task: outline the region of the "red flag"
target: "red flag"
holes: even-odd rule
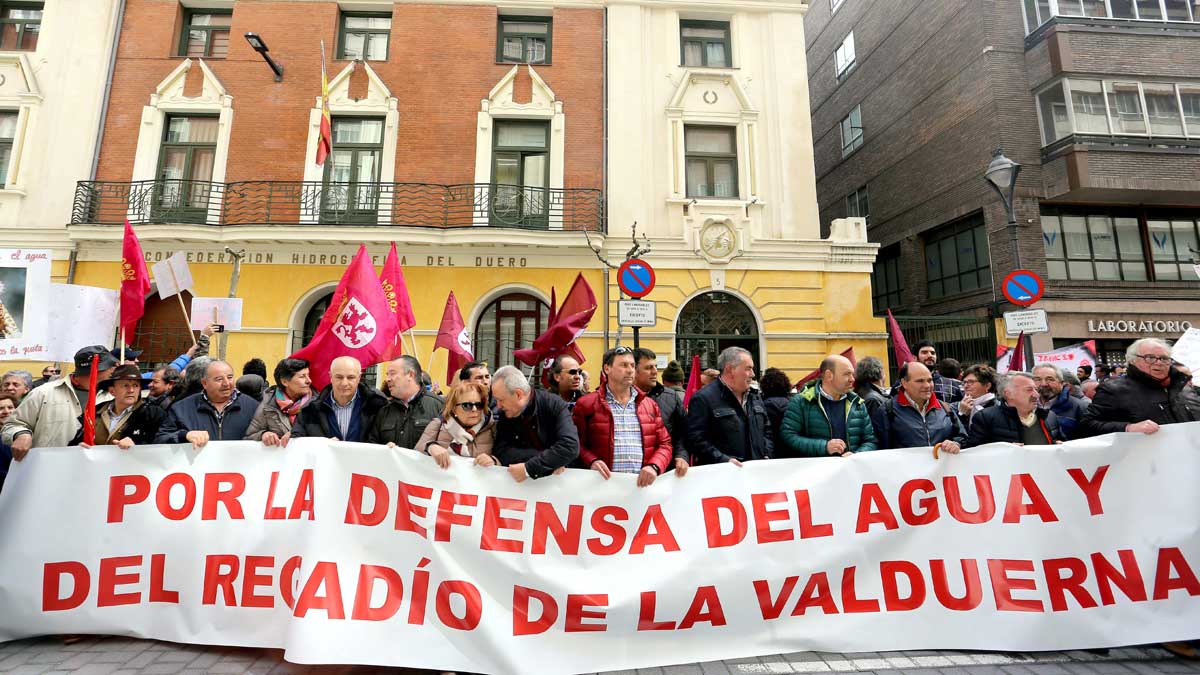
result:
[[[1025,336],[1022,330],[1018,337],[1016,346],[1014,348],[1014,352],[1011,358],[1009,366],[1009,372],[1020,372],[1025,370]]]
[[[561,354],[569,354],[582,364],[586,360],[574,342],[585,330],[597,308],[597,302],[594,294],[581,273],[576,278],[561,307],[552,312],[554,318],[548,322],[547,329],[535,340],[532,348],[514,351],[514,358],[528,365],[534,365],[546,359],[552,359]]]
[[[415,326],[416,322],[404,275],[398,256],[396,244],[393,242],[380,274],[380,282],[390,309],[397,321],[397,332],[392,344],[383,356],[383,361],[390,361],[403,354],[403,341],[402,332]]]
[[[808,383],[819,378],[820,373],[818,368],[807,375],[799,381],[795,383],[794,388],[797,391],[801,390]],[[853,346],[843,351],[840,355],[846,358],[850,361],[852,366],[856,365]]]
[[[329,89],[325,58],[325,48],[322,40],[321,45],[321,68],[322,84],[320,134],[316,151],[315,164],[323,165],[327,157],[332,151],[332,144],[331,113],[329,103]]]
[[[122,339],[130,339],[136,329],[137,323],[144,314],[145,298],[151,287],[148,271],[140,244],[128,220],[125,220],[122,256],[122,273],[120,303],[120,326],[123,332]]]
[[[321,324],[310,343],[290,356],[308,361],[313,385],[319,391],[329,383],[329,366],[334,359],[341,356],[352,356],[359,360],[364,368],[379,363],[396,334],[396,317],[389,309],[384,293],[365,246],[361,247],[339,283],[339,292],[335,292],[333,319],[329,325]]]
[[[452,290],[448,296],[433,350],[444,347],[448,352],[447,374],[445,382],[451,383],[455,374],[464,364],[473,359],[471,339],[460,313],[454,294]]]
[[[701,388],[701,374],[702,370],[699,355],[694,355],[692,360],[689,377],[684,396],[684,407],[687,408],[693,395]]]
[[[887,312],[888,318],[888,331],[892,340],[897,367],[916,360],[911,352],[897,321],[889,308]]]
[[[97,394],[98,360],[100,355],[93,355],[90,370],[87,402],[83,412],[83,442],[91,446],[95,443],[96,402]]]

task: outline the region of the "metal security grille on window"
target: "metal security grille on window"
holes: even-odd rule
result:
[[[548,315],[549,307],[533,296],[523,294],[508,294],[494,301],[487,307],[476,324],[475,339],[475,354],[477,358],[487,361],[493,369],[508,365],[515,365],[513,351],[532,347],[533,342],[544,329]]]
[[[387,61],[391,21],[390,15],[367,15],[343,14],[341,20],[341,46],[339,58],[352,60]]]
[[[43,3],[19,2],[0,2],[0,50],[10,50],[31,51],[36,49],[40,31]]]
[[[552,25],[551,19],[532,17],[501,19],[499,23],[499,48],[498,61],[512,63],[544,64],[550,62],[550,52]]]
[[[231,13],[206,13],[190,12],[186,17],[183,46],[181,50],[182,55],[192,58],[223,58],[227,57],[232,17]]]
[[[740,301],[724,293],[715,292],[704,294],[690,302],[680,314],[676,333],[691,335],[725,335],[752,336],[757,334],[756,324],[750,310]]]

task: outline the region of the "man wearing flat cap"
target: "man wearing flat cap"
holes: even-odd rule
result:
[[[115,445],[124,450],[139,444],[151,444],[167,415],[163,408],[141,397],[141,392],[146,383],[136,365],[126,364],[117,367],[109,378],[98,384],[98,391],[105,390],[112,399],[96,406],[94,445]],[[82,419],[81,427],[71,445],[89,446],[83,442]]]
[[[79,350],[74,357],[75,370],[70,376],[53,381],[30,392],[0,430],[0,442],[11,445],[14,459],[20,462],[33,447],[66,447],[76,435],[80,427],[79,419],[88,399],[88,384],[94,356],[97,360],[97,380],[107,380],[117,364],[107,348],[100,345],[94,345]],[[108,393],[97,393],[97,403],[112,399]]]

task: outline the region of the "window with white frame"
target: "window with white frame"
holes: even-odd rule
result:
[[[0,111],[0,188],[7,183],[10,164],[15,140],[18,116],[17,111]]]
[[[850,32],[845,38],[839,47],[835,50],[835,76],[839,79],[849,72],[855,65],[855,45],[853,32]]]
[[[1200,22],[1200,0],[1023,0],[1027,34],[1031,32],[1054,17],[1114,19],[1136,21],[1174,22],[1179,23]]]
[[[1200,83],[1145,82],[1064,78],[1041,91],[1037,98],[1044,145],[1048,145],[1074,134],[1113,136],[1139,136],[1157,138],[1200,138]]]
[[[840,123],[843,157],[848,156],[862,146],[864,141],[864,135],[862,121],[861,105],[857,105]]]
[[[830,0],[831,10],[831,14],[836,12],[841,7],[845,0]]]

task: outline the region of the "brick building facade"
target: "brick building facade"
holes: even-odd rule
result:
[[[1015,207],[1022,266],[1043,275],[1048,291],[1037,307],[1048,310],[1051,332],[1033,338],[1036,351],[1095,338],[1104,360],[1123,359],[1123,347],[1138,336],[1179,337],[1139,326],[1199,324],[1198,279],[1191,263],[1200,211],[1200,7],[1189,0],[1136,2],[1057,0],[1015,2],[996,0],[814,0],[806,21],[821,223],[845,216],[867,216],[869,239],[882,245],[873,280],[874,310],[913,315],[969,315],[992,318],[1014,308],[1000,297],[999,282],[1016,266],[1004,206],[982,176],[996,147],[1021,165]],[[1106,331],[1115,318],[1131,331]]]

